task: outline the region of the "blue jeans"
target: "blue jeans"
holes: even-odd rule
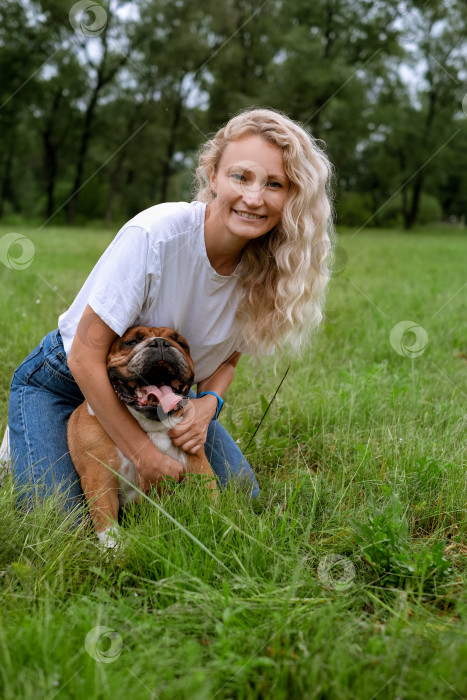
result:
[[[75,408],[81,404],[84,398],[69,369],[59,329],[46,335],[39,344],[21,364],[14,373],[10,393],[8,422],[10,434],[10,448],[13,475],[16,485],[26,489],[22,492],[27,498],[30,506],[54,491],[66,492],[65,510],[85,502],[80,482],[69,455],[66,431],[68,419]],[[253,471],[233,439],[217,420],[212,420],[208,429],[205,451],[220,486],[224,487],[231,478],[239,481],[256,497],[260,491]]]

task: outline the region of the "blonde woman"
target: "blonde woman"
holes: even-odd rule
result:
[[[277,111],[255,108],[235,116],[202,148],[196,173],[199,189],[193,203],[161,203],[138,214],[124,226],[94,268],[70,308],[59,317],[57,329],[48,334],[16,370],[11,387],[9,417],[10,441],[15,482],[19,485],[31,484],[30,503],[55,489],[67,490],[67,508],[83,500],[80,485],[68,453],[65,428],[71,412],[86,398],[108,435],[135,465],[144,491],[167,475],[178,480],[183,470],[179,462],[157,450],[114,392],[107,375],[106,358],[112,341],[133,325],[172,327],[188,340],[195,366],[196,395],[192,393],[193,414],[169,433],[174,444],[193,454],[203,446],[221,487],[231,479],[241,481],[255,498],[259,489],[254,473],[232,438],[217,420],[225,392],[234,378],[235,367],[242,352],[260,356],[288,343],[299,345],[308,332],[319,325],[328,277],[325,258],[330,246],[332,223],[329,189],[331,165],[314,139],[299,125]]]

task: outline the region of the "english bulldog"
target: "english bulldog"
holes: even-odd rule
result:
[[[185,473],[204,474],[211,477],[207,484],[213,493],[217,488],[213,472],[202,449],[195,455],[187,453],[173,444],[166,432],[183,419],[183,410],[188,404],[189,391],[194,379],[194,367],[187,341],[172,328],[136,326],[128,330],[111,345],[107,359],[108,376],[117,395],[141,426],[158,450],[176,459],[183,465]],[[118,528],[117,522],[119,507],[138,499],[139,493],[133,488],[137,483],[135,466],[123,454],[103,429],[86,400],[71,415],[68,423],[67,436],[71,459],[80,478],[81,484],[98,537],[105,548],[117,546]],[[108,465],[126,480],[121,479],[103,465]]]

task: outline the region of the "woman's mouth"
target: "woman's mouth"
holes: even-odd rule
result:
[[[233,210],[236,214],[242,218],[252,220],[258,220],[266,217],[262,216],[264,215],[259,215],[239,210],[237,210],[233,209]]]

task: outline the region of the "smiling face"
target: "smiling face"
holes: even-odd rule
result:
[[[239,244],[244,245],[250,240],[262,236],[280,223],[290,184],[284,168],[282,152],[280,148],[257,135],[249,135],[231,142],[226,146],[216,170],[211,172],[210,184],[212,190],[217,196],[210,205],[211,215],[215,218],[218,233],[230,239],[237,239]]]

